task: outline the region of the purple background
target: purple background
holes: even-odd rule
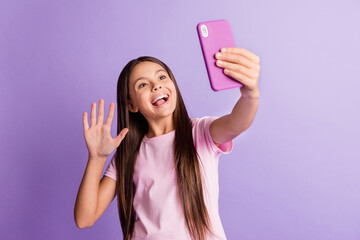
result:
[[[228,239],[260,240],[360,240],[360,132],[359,95],[360,79],[360,5],[358,1],[253,1],[111,1],[2,1],[0,5],[0,96],[1,105],[0,218],[0,239],[120,239],[122,235],[115,200],[99,220],[90,229],[78,229],[73,219],[73,209],[76,196],[87,162],[87,150],[83,136],[82,113],[90,110],[91,103],[103,98],[106,105],[105,116],[111,101],[116,103],[116,84],[119,73],[128,61],[142,55],[149,55],[161,58],[173,70],[191,117],[220,116],[229,113],[240,96],[239,88],[214,93],[210,88],[196,30],[197,22],[226,18],[230,22],[237,47],[244,47],[261,57],[260,89],[261,95],[258,112],[252,126],[236,139],[233,152],[220,158],[220,215]],[[112,126],[113,137],[116,132],[116,117]]]

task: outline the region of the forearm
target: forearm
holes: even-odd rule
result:
[[[235,105],[230,115],[229,119],[228,126],[230,130],[234,135],[238,135],[250,127],[255,117],[258,107],[259,102],[259,98],[258,97],[248,98],[241,96],[240,98]]]
[[[99,187],[101,175],[106,161],[106,158],[97,159],[89,157],[83,178],[81,183],[79,189],[74,209],[74,215],[76,223],[79,227],[85,227],[93,224],[92,222],[96,212],[97,206]]]

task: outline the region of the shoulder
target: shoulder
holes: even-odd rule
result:
[[[210,132],[210,127],[211,123],[219,117],[215,116],[203,116],[205,117],[197,118],[193,118],[191,119],[193,128],[192,129],[193,137],[195,146],[199,149],[202,149],[208,151],[206,152],[211,152],[218,156],[222,153],[230,153],[233,147],[233,141],[229,141],[228,143],[220,144],[215,143],[212,138]]]
[[[193,127],[193,129],[196,128],[194,129],[201,128],[205,128],[210,126],[211,122],[218,118],[219,117],[213,116],[203,116],[205,117],[197,118],[191,118],[192,123]]]
[[[193,118],[191,119],[192,123],[192,131],[194,139],[194,142],[197,143],[203,144],[205,143],[211,145],[217,145],[212,139],[210,133],[210,126],[213,121],[219,117],[213,116],[203,116],[205,117],[197,118]]]
[[[205,117],[197,118],[193,118],[191,119],[193,128],[193,134],[196,133],[201,133],[205,134],[210,132],[210,126],[212,122],[218,118],[219,117],[213,116],[203,116]]]

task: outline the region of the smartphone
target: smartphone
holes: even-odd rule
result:
[[[197,24],[197,30],[204,59],[211,87],[214,91],[218,91],[233,88],[242,87],[243,85],[239,82],[235,80],[228,76],[223,72],[224,68],[216,66],[216,61],[215,54],[225,47],[235,47],[235,43],[233,37],[230,25],[228,21],[224,19],[221,20],[217,20],[211,21],[201,22]]]

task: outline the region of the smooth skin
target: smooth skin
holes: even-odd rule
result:
[[[83,115],[84,136],[89,154],[88,162],[85,171],[78,193],[74,209],[74,216],[77,227],[84,228],[92,226],[98,219],[116,196],[116,181],[110,178],[105,176],[100,180],[103,169],[107,158],[120,144],[130,129],[125,128],[121,130],[119,134],[116,138],[112,138],[111,133],[111,125],[113,120],[115,104],[111,102],[108,116],[104,125],[104,100],[100,98],[99,105],[98,119],[96,122],[96,103],[93,103],[91,109],[90,128],[87,119],[87,115],[86,111]]]
[[[223,116],[213,121],[210,126],[210,134],[213,140],[216,143],[217,147],[219,143],[225,143],[233,139],[249,128],[253,121],[258,108],[259,100],[259,84],[258,84],[260,69],[260,59],[258,56],[246,49],[237,47],[233,48],[222,48],[215,56],[217,60],[216,62],[217,66],[224,68],[224,73],[244,85],[240,88],[241,96],[235,105],[231,113]]]
[[[90,121],[91,126],[89,127],[87,119],[87,113],[85,112],[83,116],[84,135],[89,153],[90,157],[98,158],[105,157],[109,156],[120,144],[122,140],[125,136],[129,129],[125,128],[121,131],[117,137],[113,139],[110,132],[114,114],[114,110],[115,106],[114,103],[110,103],[110,107],[108,115],[105,124],[103,123],[104,119],[104,102],[101,98],[99,102],[99,108],[98,119],[96,122],[96,103],[92,104],[91,112]]]
[[[177,101],[176,87],[164,68],[159,64],[151,62],[143,62],[138,64],[134,67],[129,80],[129,90],[130,100],[128,104],[130,111],[135,112],[140,111],[147,121],[149,125],[149,132],[146,134],[148,138],[159,136],[169,132],[175,129],[173,122],[173,114],[175,110]],[[168,94],[169,96],[166,106],[158,108],[153,106],[152,101],[157,95]]]
[[[84,135],[89,154],[88,161],[82,181],[80,185],[74,209],[74,216],[76,224],[79,228],[84,228],[92,226],[100,217],[116,196],[116,181],[110,178],[105,176],[100,180],[102,172],[107,158],[121,143],[129,129],[123,128],[116,138],[112,138],[110,132],[115,108],[114,103],[110,103],[110,109],[105,124],[103,124],[104,116],[104,101],[100,98],[99,105],[98,121],[96,121],[96,103],[92,103],[89,128],[86,111],[83,116]],[[216,145],[230,141],[247,129],[251,124],[255,116],[258,106],[259,92],[258,83],[260,68],[260,58],[253,53],[243,48],[223,48],[220,52],[216,54],[217,62],[217,66],[224,68],[224,73],[243,84],[243,88],[240,88],[241,96],[235,105],[231,113],[214,120],[210,126],[210,134]],[[153,75],[155,71],[154,65],[148,64],[138,69],[141,72],[133,72],[130,81],[133,82],[140,75],[145,74],[146,83],[150,86],[147,91],[155,91],[162,88],[172,92],[172,85],[157,82],[157,75]],[[173,129],[173,125],[169,127],[164,121],[153,121],[154,131],[148,133],[150,137],[165,133]],[[130,111],[141,111],[142,106],[150,106],[148,102],[141,102],[140,94],[138,99],[134,89],[135,95],[130,93],[131,99],[129,106]],[[144,107],[143,112],[149,110],[147,116],[152,116],[151,110]],[[147,72],[142,72],[145,66],[148,67]],[[164,109],[164,117],[168,115],[165,111],[169,111]]]

